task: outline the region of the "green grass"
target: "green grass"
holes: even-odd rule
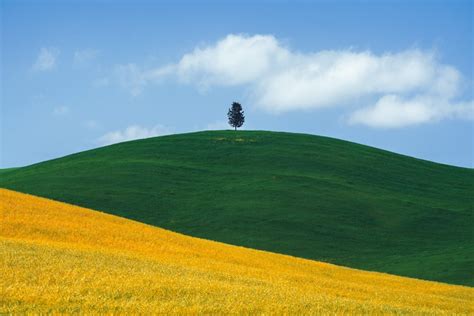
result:
[[[253,131],[213,131],[167,136],[123,143],[84,152],[22,168],[0,172],[0,186],[100,210],[190,235],[238,245],[288,254],[352,267],[457,284],[474,286],[473,205],[474,170],[433,163],[345,141],[311,135]]]

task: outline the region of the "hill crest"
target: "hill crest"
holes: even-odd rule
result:
[[[194,236],[248,247],[276,252],[358,268],[459,284],[474,284],[473,276],[472,193],[474,186],[474,170],[449,166],[416,159],[361,145],[329,138],[300,134],[248,131],[214,131],[158,137],[117,144],[2,173],[0,177],[0,186],[95,209]]]

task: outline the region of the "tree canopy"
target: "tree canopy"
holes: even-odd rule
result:
[[[234,101],[228,111],[228,121],[231,126],[236,130],[238,128],[242,126],[245,120],[244,112],[240,103]]]

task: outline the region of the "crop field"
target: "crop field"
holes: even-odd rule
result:
[[[474,170],[433,163],[362,145],[336,139],[311,135],[261,131],[210,131],[150,138],[111,145],[24,167],[0,171],[0,187],[101,211],[191,236],[355,268],[454,284],[474,286],[474,243],[472,231],[472,189],[474,185]]]
[[[0,270],[2,274],[0,281],[0,313],[151,313],[275,313],[308,314],[322,313],[393,314],[473,314],[474,288],[413,279],[340,267],[330,264],[224,244],[183,235],[111,215],[38,197],[1,189]]]

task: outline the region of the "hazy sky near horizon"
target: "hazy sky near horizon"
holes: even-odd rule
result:
[[[369,145],[420,158],[453,165],[473,167],[474,144],[473,63],[473,1],[62,1],[20,1],[2,0],[1,5],[1,168],[21,166],[124,140],[200,130],[229,128],[226,122],[227,109],[234,100],[240,102],[246,112],[245,129],[285,131],[324,135]]]

